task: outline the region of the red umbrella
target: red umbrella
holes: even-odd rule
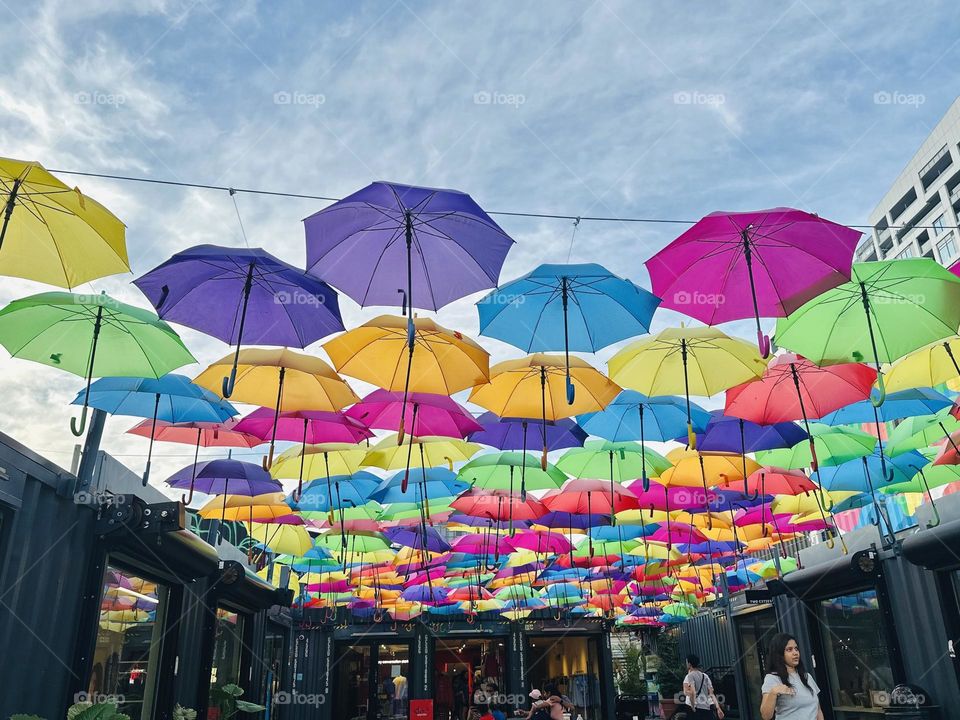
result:
[[[760,424],[770,424],[802,419],[809,438],[813,472],[818,468],[813,437],[810,433],[809,420],[818,419],[849,404],[868,399],[878,373],[863,363],[847,363],[821,367],[796,354],[787,353],[773,358],[760,379],[732,387],[727,391],[724,414]]]
[[[746,479],[746,492],[762,495],[797,495],[817,490],[818,486],[801,471],[765,466],[754,472]],[[731,483],[715,486],[719,489],[735,489]]]
[[[560,490],[551,492],[543,496],[543,503],[551,513],[558,511],[581,514],[610,514],[640,507],[640,503],[635,494],[620,484],[611,489],[608,481],[593,479],[573,479],[565,482]]]
[[[471,489],[461,495],[451,503],[451,507],[467,515],[491,519],[499,522],[507,520],[511,515],[514,519],[525,520],[535,520],[548,512],[544,504],[530,494],[524,499],[517,493],[512,493],[506,490],[485,490]]]

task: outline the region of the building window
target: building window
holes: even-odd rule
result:
[[[154,717],[154,700],[163,639],[163,619],[166,608],[168,588],[112,566],[108,566],[103,581],[96,646],[94,652],[88,692],[94,701],[112,701],[117,703],[119,711],[135,719],[147,720]]]
[[[934,229],[935,235],[939,235],[943,233],[945,228],[944,217],[943,213],[934,220],[932,224]]]
[[[901,259],[910,258],[915,256],[914,249],[912,244],[908,244],[901,249],[899,253],[895,257],[895,259]]]
[[[937,250],[940,261],[944,264],[954,259],[957,255],[957,247],[955,233],[951,232],[937,243]]]
[[[889,693],[895,683],[876,590],[871,589],[824,600],[819,602],[820,623],[832,703],[835,710],[854,711],[865,708],[875,708],[882,704],[884,693]]]
[[[215,689],[230,684],[240,684],[240,675],[241,653],[243,646],[243,618],[237,613],[218,606],[213,660],[210,681],[210,702],[208,706],[208,717],[215,718],[220,716]],[[243,697],[245,701],[256,702],[255,698]]]

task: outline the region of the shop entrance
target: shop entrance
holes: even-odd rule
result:
[[[350,720],[409,720],[410,643],[390,644],[375,642],[352,643],[343,643],[338,645],[336,657],[341,658],[339,663],[336,702],[342,713],[338,710],[338,716]]]
[[[748,700],[746,708],[740,708],[740,716],[748,720],[759,720],[759,702],[766,664],[766,654],[770,640],[778,631],[775,610],[771,607],[750,612],[734,618],[740,650],[740,655],[746,687],[745,696]],[[737,697],[726,698],[729,703],[736,704]]]
[[[570,716],[575,719],[580,715],[585,720],[600,720],[606,717],[601,687],[598,638],[594,637],[564,635],[560,636],[529,636],[527,677],[524,681],[525,689],[536,688],[542,691],[552,685],[563,695],[567,697],[573,706]]]
[[[436,720],[466,720],[472,707],[490,704],[495,708],[506,709],[505,642],[504,638],[461,639],[437,639],[434,652],[434,716]]]

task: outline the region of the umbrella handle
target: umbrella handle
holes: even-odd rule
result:
[[[819,468],[819,463],[816,451],[816,448],[814,439],[811,435],[809,438],[809,447],[811,458],[811,469],[813,473],[817,473]]]
[[[266,471],[270,471],[274,460],[274,449],[272,445],[270,451],[268,455],[263,456],[261,464],[263,469]]]
[[[468,625],[474,625],[476,621],[476,617],[475,613],[471,612],[469,613],[468,613],[466,617],[466,621]]]
[[[185,506],[189,505],[193,498],[194,494],[194,482],[192,479],[189,491],[189,495],[181,495],[181,503]]]
[[[79,426],[77,426],[76,419],[72,417],[70,425],[72,434],[77,437],[82,436],[86,427],[88,406],[85,403],[81,412]]]
[[[771,344],[769,336],[758,330],[757,333],[758,349],[760,354],[763,359],[769,358],[771,349]]]
[[[148,459],[146,462],[145,468],[142,480],[142,486],[146,487],[148,484],[150,474],[152,459]]]
[[[878,371],[877,380],[878,398],[874,399],[871,395],[871,402],[875,408],[879,408],[884,403],[886,396],[886,391],[882,373]]]
[[[545,472],[547,469],[547,449],[545,446],[542,451],[540,464],[541,466],[541,470]]]
[[[226,399],[230,398],[235,388],[236,375],[238,366],[234,365],[231,370],[229,377],[225,377],[222,379],[221,392],[222,396]]]
[[[575,400],[575,387],[568,372],[566,379],[566,397],[568,405],[573,405]]]
[[[687,433],[688,447],[692,450],[696,450],[696,434],[693,428],[692,421],[688,420],[687,425]]]

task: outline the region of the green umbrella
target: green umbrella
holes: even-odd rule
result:
[[[945,408],[937,413],[930,415],[916,416],[905,419],[893,429],[888,438],[888,452],[892,457],[913,450],[919,450],[935,444],[942,441],[952,433],[960,429],[960,422],[951,415],[952,408]]]
[[[568,479],[558,468],[549,463],[542,469],[541,458],[527,453],[508,451],[485,454],[475,457],[464,465],[458,473],[458,478],[482,489],[507,489],[513,491],[515,482],[520,484],[521,496],[528,490],[557,489]]]
[[[931,488],[937,487],[960,481],[960,466],[954,465],[928,465],[921,468],[917,468],[917,472],[910,481],[886,485],[880,488],[884,493],[903,493],[908,492],[929,493]]]
[[[358,533],[349,533],[345,535],[346,541],[346,548],[353,552],[370,552],[389,549],[389,543],[379,534],[366,535]],[[316,538],[315,544],[331,550],[341,551],[344,547],[343,540],[339,534],[327,534]]]
[[[877,442],[877,438],[861,431],[845,427],[833,427],[817,423],[811,423],[810,428],[814,441],[816,455],[821,466],[835,466],[851,460],[872,454]],[[762,465],[793,469],[807,468],[811,466],[812,459],[808,441],[802,441],[792,447],[756,452],[756,461]]]
[[[377,521],[395,521],[416,518],[420,518],[422,513],[421,505],[417,503],[391,503],[376,515]],[[449,503],[453,501],[454,497],[440,497],[430,499],[427,517],[445,513],[449,513],[453,510]]]
[[[557,467],[572,477],[609,480],[611,488],[611,524],[615,524],[612,499],[614,492],[614,483],[644,478],[647,484],[650,475],[657,477],[672,464],[658,453],[632,441],[615,442],[604,440],[589,440],[581,447],[571,449],[565,452],[557,463]]]
[[[158,378],[177,368],[196,362],[173,329],[165,322],[149,311],[122,303],[106,295],[81,295],[62,292],[48,292],[13,301],[0,311],[0,342],[12,355],[62,369],[87,379],[86,392],[79,425],[72,418],[71,429],[79,437],[85,429],[90,386],[93,377],[117,376]]]
[[[881,362],[892,362],[917,349],[937,340],[955,335],[960,324],[960,279],[930,258],[914,258],[853,264],[850,281],[817,296],[786,317],[778,320],[775,335],[778,345],[792,350],[820,365],[862,361],[875,363],[879,374]],[[885,394],[882,375],[878,375],[880,393],[874,404],[881,405]]]

